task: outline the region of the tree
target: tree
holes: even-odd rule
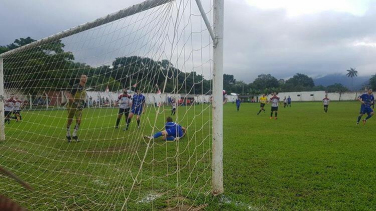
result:
[[[370,88],[373,88],[371,89],[376,90],[376,74],[372,76],[369,80],[369,84]]]
[[[255,92],[265,92],[270,93],[271,89],[279,88],[279,83],[277,79],[269,74],[262,74],[257,77],[252,84],[252,87],[258,91]]]
[[[354,90],[353,83],[353,78],[356,77],[357,77],[358,70],[357,72],[355,68],[350,68],[350,70],[347,70],[347,72],[346,76],[351,78],[352,82],[352,90]]]
[[[312,90],[313,86],[314,88],[314,83],[313,79],[306,75],[304,74],[298,73],[293,76],[293,77],[289,79],[285,82],[284,91],[299,91]]]

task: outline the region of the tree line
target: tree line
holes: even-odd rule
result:
[[[93,67],[84,63],[76,62],[73,53],[64,51],[65,44],[58,40],[53,42],[46,44],[18,53],[11,58],[4,58],[4,85],[6,89],[15,89],[20,90],[26,93],[35,94],[52,90],[58,91],[70,89],[82,74],[86,74],[89,78],[87,85],[92,91],[103,91],[108,87],[110,91],[116,91],[120,89],[135,86],[149,92],[159,89],[164,92],[173,93],[210,94],[211,90],[212,81],[206,79],[201,75],[194,72],[183,72],[174,66],[170,61],[166,60],[156,61],[150,58],[137,56],[121,57],[115,59],[111,65],[105,65],[97,67]],[[234,75],[224,74],[223,81],[224,89],[229,93],[235,93],[247,95],[258,95],[263,93],[282,92],[315,91],[342,92],[349,91],[345,86],[337,83],[326,87],[322,86],[316,86],[312,78],[302,73],[298,73],[289,79],[278,79],[269,74],[261,74],[251,83],[246,83],[235,79]],[[7,46],[0,46],[0,54],[35,41],[34,39],[29,37],[17,39]],[[353,78],[357,76],[357,72],[354,67],[348,70],[347,76]],[[376,74],[369,81],[369,87],[376,89]]]
[[[111,65],[105,65],[97,67],[93,67],[84,63],[76,62],[73,53],[64,51],[65,44],[58,40],[53,42],[20,52],[9,58],[4,58],[4,85],[6,89],[14,89],[19,90],[25,93],[38,94],[52,90],[57,91],[72,89],[73,84],[77,83],[81,75],[84,74],[88,76],[87,88],[94,91],[103,91],[108,88],[111,91],[115,91],[125,88],[137,87],[146,92],[151,92],[160,90],[165,92],[172,93],[207,94],[211,92],[211,81],[206,79],[201,75],[194,72],[184,72],[175,67],[170,61],[166,60],[156,61],[150,58],[137,56],[121,57],[115,59]],[[29,37],[25,38],[16,39],[13,43],[5,46],[0,46],[0,54],[35,41],[34,39]]]

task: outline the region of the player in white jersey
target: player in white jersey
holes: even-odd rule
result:
[[[323,98],[324,112],[327,113],[328,112],[328,108],[330,101],[330,100],[327,96],[326,94],[324,100]]]
[[[13,113],[14,113],[16,121],[18,122],[18,121],[22,120],[22,117],[20,111],[21,113],[22,101],[19,100],[17,96],[15,97],[14,106]]]
[[[5,119],[4,123],[6,123],[10,124],[10,118],[12,113],[14,109],[15,100],[14,100],[12,96],[11,98],[5,101],[4,108]]]
[[[173,99],[171,103],[172,105],[171,115],[175,115],[176,111],[177,103],[175,99]]]
[[[127,90],[125,89],[123,89],[123,94],[121,94],[118,98],[118,100],[119,110],[115,128],[118,129],[120,121],[124,113],[125,117],[126,122],[127,121],[131,106],[132,106],[132,100],[131,100],[129,95],[127,94]]]
[[[270,99],[271,105],[271,112],[270,119],[274,118],[273,117],[273,112],[275,112],[275,119],[277,120],[278,111],[279,101],[280,98],[275,94],[277,93],[273,93],[273,95]]]

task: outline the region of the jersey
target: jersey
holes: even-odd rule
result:
[[[84,105],[87,95],[85,88],[79,84],[77,84],[73,86],[71,92],[70,92],[73,99],[73,102],[69,102],[68,104],[68,108],[76,108],[81,109],[85,106]]]
[[[323,105],[329,105],[330,99],[328,98],[324,98],[323,101]]]
[[[260,97],[259,102],[260,100],[260,103],[266,104],[267,100],[267,97]]]
[[[286,105],[287,103],[287,99],[285,97],[284,102]]]
[[[172,103],[172,109],[176,109],[177,105],[177,104],[174,100]]]
[[[134,94],[133,97],[132,110],[137,110],[142,111],[143,107],[143,105],[145,102],[145,96],[141,94]]]
[[[372,94],[370,95],[366,93],[364,94],[362,94],[359,98],[365,103],[361,105],[361,107],[368,108],[370,108],[374,101],[374,96]]]
[[[172,136],[176,138],[177,137],[181,137],[183,136],[183,132],[182,127],[178,124],[174,122],[167,122],[165,126],[166,131],[168,135],[168,136]]]
[[[121,109],[129,109],[131,105],[132,101],[128,95],[127,94],[123,94],[118,97],[119,107]]]
[[[20,111],[21,109],[21,103],[23,103],[19,100],[15,100],[14,106],[14,110],[16,111]]]
[[[270,98],[270,100],[272,104],[271,106],[274,107],[278,107],[279,103],[279,99],[281,99],[277,96],[274,96]]]
[[[13,111],[15,103],[15,100],[11,99],[9,99],[5,101],[4,110],[7,111]]]
[[[291,98],[289,97],[288,96],[287,100],[290,105],[291,102]]]

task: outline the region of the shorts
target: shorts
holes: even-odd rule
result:
[[[262,109],[265,105],[265,103],[261,103],[260,106]]]
[[[271,107],[271,111],[273,112],[274,111],[278,111],[278,107]]]
[[[372,114],[373,110],[371,107],[363,107],[362,105],[360,112],[360,114],[366,114],[366,112],[369,116],[371,112]]]
[[[72,108],[68,108],[68,118],[71,119],[74,117],[76,117],[76,119],[81,119],[82,115],[82,109]]]
[[[12,112],[15,114],[20,114],[21,110],[16,110]]]
[[[178,131],[175,129],[168,129],[166,130],[167,134],[166,141],[168,137],[172,137],[174,138],[179,137],[179,138],[183,136],[183,132],[182,130],[178,130]]]
[[[5,117],[9,117],[11,115],[12,111],[4,111],[4,113]]]
[[[126,109],[120,108],[119,107],[119,112],[117,113],[122,115],[125,114],[127,117],[129,115],[130,109],[131,108],[124,108]]]
[[[328,108],[328,105],[324,105],[324,108]]]
[[[131,113],[135,114],[140,116],[142,113],[142,107],[137,107],[139,108],[132,108]]]

